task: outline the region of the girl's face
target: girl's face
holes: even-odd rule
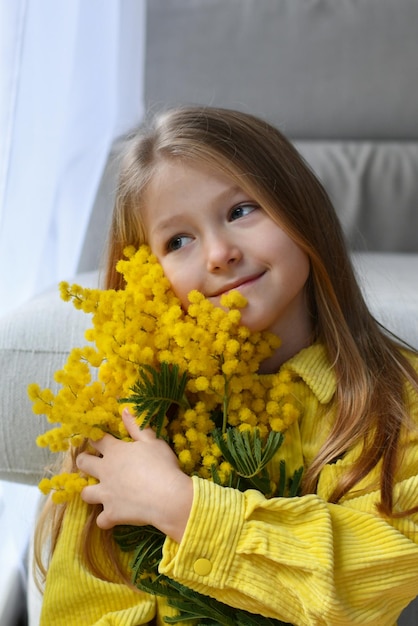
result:
[[[185,309],[188,305],[188,293],[195,288],[218,306],[221,294],[237,288],[246,298],[249,304],[242,310],[242,323],[254,331],[269,330],[280,336],[283,342],[289,337],[299,350],[298,342],[306,345],[311,330],[304,289],[309,273],[309,258],[247,193],[219,171],[174,161],[161,161],[144,195],[144,222],[149,245],[161,264],[167,277]]]

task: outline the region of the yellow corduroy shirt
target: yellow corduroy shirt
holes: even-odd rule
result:
[[[180,544],[166,538],[160,571],[181,583],[227,604],[297,625],[347,626],[357,624],[393,626],[400,612],[418,593],[418,515],[395,520],[382,519],[376,512],[375,504],[379,501],[378,469],[367,477],[337,505],[328,503],[327,499],[339,475],[359,451],[354,450],[336,463],[325,467],[322,472],[316,494],[293,498],[276,498],[268,500],[255,490],[244,492],[221,487],[202,479],[194,478],[194,499],[187,528]],[[126,585],[98,580],[87,571],[80,556],[80,536],[87,514],[87,506],[79,498],[68,507],[59,540],[48,571],[41,620],[41,626],[87,626],[91,625],[138,626],[156,618],[158,624],[170,611],[162,600],[132,590]],[[311,462],[325,438],[334,415],[335,376],[322,346],[315,345],[300,352],[283,366],[293,373],[295,391],[304,408],[300,421],[292,426],[281,452],[291,470]],[[404,510],[418,504],[418,435],[407,434],[402,442],[404,452],[402,468],[395,489],[396,506]],[[418,424],[418,397],[408,388],[412,419]]]

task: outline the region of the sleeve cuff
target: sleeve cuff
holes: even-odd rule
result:
[[[194,495],[190,517],[180,545],[168,537],[164,544],[162,561],[159,568],[159,572],[186,585],[193,581],[195,587],[200,584],[204,587],[211,586],[222,588],[228,578],[229,571],[233,561],[245,516],[245,499],[244,494],[234,489],[219,486],[209,481],[193,476]]]

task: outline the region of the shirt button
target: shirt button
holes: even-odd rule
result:
[[[211,562],[208,559],[204,558],[200,558],[195,561],[195,562],[193,566],[194,572],[199,575],[204,576],[208,575],[211,572],[212,566]]]

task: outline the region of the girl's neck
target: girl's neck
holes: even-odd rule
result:
[[[259,373],[266,374],[277,372],[282,364],[286,362],[296,354],[313,343],[314,339],[314,331],[311,318],[306,307],[303,311],[294,317],[287,320],[277,334],[280,338],[282,342],[278,349],[268,358],[262,362],[259,369]]]
[[[309,336],[305,338],[305,341],[299,341],[291,342],[293,341],[283,342],[282,344],[275,352],[275,353],[261,363],[259,370],[259,374],[269,374],[277,372],[283,363],[287,361],[304,348],[309,347],[312,343],[312,334],[309,332]]]

